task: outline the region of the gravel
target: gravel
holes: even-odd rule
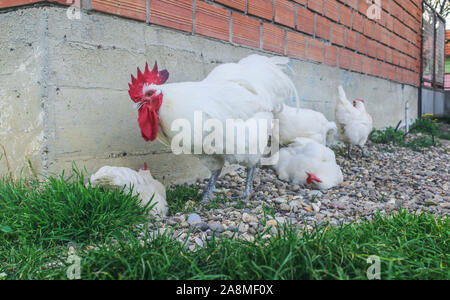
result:
[[[337,162],[341,166],[344,176],[344,182],[335,188],[320,191],[309,189],[305,186],[291,184],[278,179],[275,172],[269,168],[258,169],[255,174],[253,195],[251,199],[243,205],[232,201],[220,205],[212,210],[195,203],[196,213],[177,212],[172,216],[152,221],[149,227],[152,231],[161,228],[174,228],[174,237],[189,239],[187,247],[192,250],[204,246],[204,241],[218,235],[237,238],[251,242],[255,235],[261,233],[266,239],[279,231],[280,224],[289,223],[296,227],[309,229],[316,224],[330,223],[336,225],[352,222],[360,222],[365,219],[370,220],[377,211],[383,214],[396,212],[401,208],[405,208],[411,212],[425,211],[437,215],[448,215],[450,208],[449,177],[450,161],[450,147],[448,143],[441,146],[426,148],[423,153],[404,148],[383,145],[383,148],[369,142],[366,147],[369,157],[361,157],[359,150],[355,149],[353,153],[354,160],[349,160],[345,156],[337,155]],[[246,173],[244,168],[240,168],[230,174],[226,175],[218,180],[216,189],[229,197],[241,194],[245,184]],[[207,179],[196,183],[197,188],[204,189],[207,183]]]

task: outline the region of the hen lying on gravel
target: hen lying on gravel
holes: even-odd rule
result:
[[[296,184],[308,184],[319,189],[328,189],[338,185],[343,181],[343,176],[340,168],[337,164],[334,152],[325,146],[311,139],[303,138],[297,138],[287,147],[281,149],[278,163],[274,167],[278,175],[281,180],[287,180]]]

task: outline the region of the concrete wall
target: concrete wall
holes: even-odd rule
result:
[[[159,66],[170,71],[170,82],[203,79],[212,68],[221,63],[235,61],[252,53],[265,53],[260,51],[178,31],[99,13],[82,13],[82,20],[69,20],[63,7],[46,6],[21,9],[0,13],[0,28],[7,28],[6,35],[1,34],[0,59],[0,143],[5,146],[15,173],[26,164],[26,158],[31,156],[33,164],[40,170],[49,173],[56,173],[69,168],[74,160],[78,165],[92,171],[103,165],[119,165],[137,168],[147,161],[152,171],[158,178],[173,182],[191,181],[208,174],[195,157],[171,155],[170,150],[157,143],[148,144],[141,138],[137,124],[137,113],[127,93],[130,74],[135,73],[137,66],[143,67],[146,61],[152,62],[157,59]],[[411,116],[417,116],[417,88],[387,80],[297,59],[291,59],[291,66],[295,73],[292,77],[298,89],[303,106],[321,111],[330,119],[334,120],[334,109],[338,84],[344,85],[349,98],[364,98],[377,128],[395,124],[404,117],[404,102],[409,101]],[[0,160],[0,172],[4,173],[6,169],[5,162]]]

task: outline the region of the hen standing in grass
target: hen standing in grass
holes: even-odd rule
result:
[[[361,149],[363,156],[368,156],[364,150],[364,146],[373,127],[373,122],[372,118],[365,109],[364,100],[360,99],[353,101],[353,106],[346,97],[343,87],[339,86],[338,88],[339,94],[335,112],[336,120],[340,134],[344,142],[348,147],[348,157],[351,158],[351,145],[356,145]]]

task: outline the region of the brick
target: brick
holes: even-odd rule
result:
[[[260,23],[259,21],[244,15],[238,13],[232,12],[232,37],[233,35],[232,41],[236,43],[258,48],[259,48],[260,44]]]
[[[358,10],[362,15],[367,16],[367,12],[369,7],[369,4],[365,1],[367,0],[361,0],[363,1],[359,1],[358,6]]]
[[[152,0],[150,3],[150,9],[151,13],[150,18],[150,22],[156,24],[173,28],[189,32],[191,32],[193,23],[192,19],[193,11],[192,1],[188,0]],[[146,1],[142,1],[145,3]]]
[[[215,0],[215,2],[219,3],[232,8],[245,12],[246,8],[246,0]],[[153,0],[149,1],[152,2]]]
[[[316,28],[315,33],[317,38],[318,37],[326,40],[330,40],[331,26],[331,22],[327,19],[321,16],[317,15],[316,16]]]
[[[0,8],[12,7],[17,6],[29,4],[34,3],[41,2],[41,0],[0,0]]]
[[[363,33],[363,18],[358,12],[354,11],[353,10],[352,17],[352,28],[357,31]]]
[[[308,4],[307,3],[307,0],[294,0],[294,2],[304,5]]]
[[[373,40],[368,40],[368,51],[367,51],[369,56],[372,57],[376,58],[377,56],[377,42]]]
[[[351,60],[352,52],[343,48],[340,48],[339,51],[339,66],[340,68],[349,70],[351,66]]]
[[[356,10],[358,10],[358,0],[347,0],[347,4],[351,7]]]
[[[196,15],[196,33],[207,36],[219,39],[229,41],[229,18],[230,14],[228,10],[212,5],[200,1],[197,2]]]
[[[248,0],[248,14],[254,15],[268,20],[272,20],[273,18],[273,0]]]
[[[117,0],[119,1],[96,0],[92,0],[92,7],[94,10],[101,11],[107,13],[112,14],[143,21],[146,21],[146,0],[139,0],[131,2],[127,1]],[[192,11],[191,12],[190,18],[192,22]],[[191,24],[191,30],[192,28],[192,23]]]
[[[379,44],[377,44],[377,58],[380,60],[385,60],[385,47],[383,45]]]
[[[325,45],[324,48],[324,55],[325,53],[324,60],[325,64],[330,65],[328,66],[336,67],[337,65],[337,55],[338,51],[337,47],[329,45]]]
[[[336,44],[340,46],[344,46],[345,44],[345,33],[344,35],[345,30],[344,27],[333,23],[332,26],[332,43]]]
[[[361,60],[362,65],[361,68],[362,73],[367,74],[371,74],[372,67],[372,63],[370,58],[366,56],[363,56]]]
[[[357,49],[357,39],[358,33],[354,31],[347,29],[346,30],[346,47],[350,49],[355,50]]]
[[[354,52],[352,53],[351,62],[351,70],[357,72],[361,72],[362,70],[362,56]]]
[[[372,39],[373,29],[373,23],[370,19],[366,18],[364,18],[363,25],[363,32],[367,37],[371,37]]]
[[[298,17],[296,30],[312,35],[314,35],[314,13],[300,6],[298,8],[297,17]]]
[[[308,8],[320,14],[323,14],[323,1],[325,0],[309,0],[308,3]]]
[[[381,39],[381,33],[383,29],[380,25],[375,23],[374,25],[373,23],[373,33],[372,38],[375,40],[380,41]]]
[[[340,23],[350,28],[351,28],[352,20],[352,14],[351,9],[341,4],[340,5]]]
[[[323,63],[323,42],[313,39],[309,38],[311,39],[308,39],[307,52],[307,58],[311,60],[316,62]]]
[[[292,3],[287,0],[277,0],[275,3],[275,22],[288,26],[292,28],[295,28],[295,4]]]
[[[275,25],[266,23],[263,23],[263,49],[266,50],[284,54],[284,43],[285,33],[284,29]]]
[[[395,65],[400,65],[400,59],[399,52],[395,51],[393,51],[392,54],[392,63]]]
[[[387,47],[385,47],[385,61],[391,63],[392,63],[392,49]]]
[[[384,28],[382,28],[381,31],[381,36],[380,40],[383,44],[388,45],[389,45],[389,40],[390,42],[389,35],[390,34],[388,30]]]
[[[357,51],[363,54],[367,54],[367,38],[366,38],[361,34],[359,34],[357,40]]]
[[[338,22],[339,18],[339,5],[337,1],[335,0],[325,0],[324,8],[324,12],[325,16],[331,19],[336,22]]]
[[[306,57],[306,37],[298,33],[297,33],[289,31],[287,33],[286,45],[287,55],[293,57],[303,59]]]
[[[390,15],[386,15],[386,23],[385,27],[390,31],[393,31],[393,17]]]

